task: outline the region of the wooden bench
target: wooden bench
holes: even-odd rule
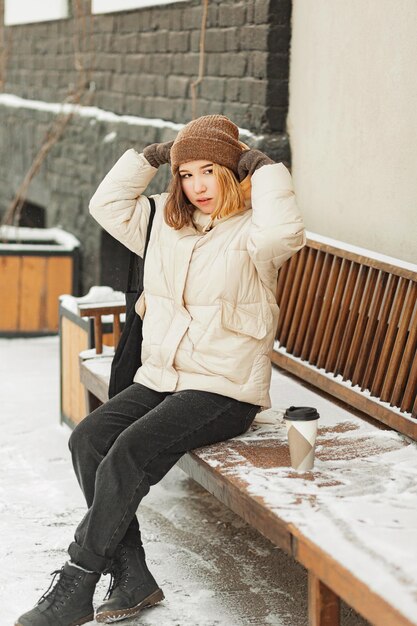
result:
[[[60,390],[60,412],[61,422],[68,424],[71,428],[78,424],[85,416],[90,405],[86,397],[85,388],[80,381],[79,353],[95,347],[95,336],[100,332],[99,342],[103,345],[106,353],[114,353],[114,312],[119,310],[118,305],[122,303],[124,308],[125,298],[123,294],[108,287],[100,288],[93,288],[83,297],[74,297],[67,294],[60,296],[59,311],[59,348]],[[112,315],[107,317],[100,315],[100,329],[95,332],[94,323],[94,317],[79,316],[78,308],[81,304],[86,310],[99,304],[104,307],[103,299],[105,299],[105,306],[113,305],[117,308],[112,309]],[[119,320],[123,324],[124,316]]]
[[[271,357],[274,363],[271,390],[273,408],[258,415],[248,433],[234,439],[185,454],[177,465],[257,530],[301,563],[308,570],[309,626],[336,626],[340,625],[340,597],[373,624],[383,626],[409,626],[417,624],[417,443],[416,395],[417,391],[416,334],[417,319],[416,302],[417,267],[385,258],[309,234],[307,246],[280,269],[277,286],[277,300],[281,308],[276,345]],[[282,410],[291,404],[316,406],[320,413],[315,470],[301,474],[291,469]],[[106,400],[111,355],[96,356],[90,352],[84,353],[80,373],[93,407]],[[99,309],[88,312],[99,320]]]

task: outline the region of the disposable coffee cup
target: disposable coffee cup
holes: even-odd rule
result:
[[[299,407],[291,406],[285,411],[284,418],[286,424],[291,461],[291,466],[298,471],[306,471],[312,469],[314,465],[315,449],[315,445],[317,433],[319,414],[315,408],[311,407]]]

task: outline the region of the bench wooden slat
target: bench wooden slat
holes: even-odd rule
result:
[[[289,328],[288,337],[286,341],[286,344],[291,352],[293,351],[298,333],[303,331],[300,328],[300,322],[304,308],[306,304],[309,285],[317,254],[315,250],[307,249],[307,256],[304,269],[303,267],[301,282],[298,294],[296,295],[294,311],[291,318]]]
[[[378,325],[378,314],[380,310],[389,276],[386,272],[378,272],[373,297],[369,311],[369,316],[366,325],[365,333],[363,335],[357,360],[352,375],[352,385],[360,385],[363,391],[366,387],[362,382],[364,379],[366,369],[370,359],[375,358],[375,354],[372,350],[373,342],[375,337],[375,333]]]
[[[341,374],[343,380],[346,380],[345,372],[349,367],[348,356],[352,343],[356,325],[357,325],[360,307],[363,298],[368,276],[368,268],[361,266],[359,270],[355,284],[353,287],[352,298],[349,298],[350,303],[347,317],[344,326],[340,329],[341,337],[341,344],[334,368],[333,369],[335,375]]]
[[[407,363],[411,363],[408,379],[401,404],[401,410],[412,413],[413,417],[417,417],[415,409],[414,402],[417,402],[417,359],[415,356],[417,349],[417,322],[415,321],[411,328],[410,333],[404,353],[404,361]]]
[[[389,316],[387,330],[381,350],[375,375],[371,388],[373,394],[381,398],[381,392],[387,379],[388,383],[396,376],[397,372],[389,370],[389,363],[394,346],[398,328],[398,324],[402,310],[409,282],[402,278],[400,278],[397,290],[394,298]]]
[[[330,270],[325,285],[325,289],[322,300],[319,316],[314,329],[312,324],[312,329],[313,339],[309,354],[305,356],[312,363],[318,364],[319,358],[319,353],[324,341],[324,336],[328,322],[334,295],[341,266],[341,259],[332,257],[328,254],[326,257],[326,265],[331,264]],[[324,281],[326,275],[326,269],[322,276]],[[324,288],[321,284],[319,288]]]
[[[103,351],[103,336],[101,318],[100,316],[95,316],[94,319],[94,329],[95,343],[96,353],[100,355]]]
[[[343,292],[340,302],[340,307],[336,314],[337,315],[335,327],[332,335],[329,339],[329,349],[324,368],[326,372],[334,372],[335,370],[343,340],[343,332],[346,327],[349,314],[350,305],[354,291],[360,268],[357,263],[350,263],[349,271],[345,285],[342,285]]]
[[[377,270],[370,268],[366,279],[366,283],[359,306],[356,319],[353,325],[352,332],[352,338],[348,347],[348,351],[345,365],[342,372],[343,380],[351,380],[355,369],[360,363],[360,351],[364,338],[367,325],[370,320],[370,308],[374,295],[378,274]],[[366,360],[366,354],[361,357]]]
[[[300,287],[304,272],[305,260],[308,256],[308,252],[305,246],[300,252],[293,257],[295,264],[296,262],[294,279],[286,282],[283,298],[283,302],[285,302],[285,307],[281,307],[281,313],[278,322],[278,329],[277,331],[282,339],[282,341],[286,343],[294,312],[295,307],[299,292]],[[280,271],[286,270],[288,266],[286,263],[285,270],[282,267]],[[281,301],[277,304],[281,305]]]
[[[306,332],[300,355],[302,359],[314,362],[313,351],[313,345],[316,340],[321,341],[323,335],[324,329],[323,323],[320,323],[323,318],[322,314],[328,297],[328,291],[329,279],[333,264],[333,259],[330,255],[326,254],[324,258],[316,293],[312,295],[314,302]]]
[[[315,362],[318,368],[324,368],[326,363],[331,344],[330,340],[333,335],[337,320],[337,317],[341,301],[345,284],[349,270],[349,265],[345,261],[338,259],[338,262],[335,266],[337,273],[334,278],[335,282],[335,288],[329,292],[329,312],[328,319],[326,323],[321,346],[319,348],[318,356]]]
[[[324,261],[325,255],[319,251],[315,253],[314,262],[311,275],[310,280],[306,280],[306,289],[304,303],[302,295],[300,295],[299,304],[301,311],[300,321],[296,330],[293,352],[295,355],[300,356],[302,351],[304,342],[306,338],[308,328],[312,326],[311,321],[312,312],[316,296]]]
[[[121,332],[121,328],[120,315],[115,313],[114,318],[114,345],[116,348],[120,340]]]
[[[368,362],[361,386],[362,390],[369,389],[376,396],[376,390],[373,383],[378,365],[379,357],[388,326],[388,321],[390,312],[399,280],[398,276],[390,276],[387,285],[385,293],[383,297],[382,305],[382,309],[378,316],[376,329],[372,346],[368,358]]]
[[[398,328],[389,364],[389,369],[395,373],[395,375],[386,377],[380,396],[382,401],[388,401],[397,406],[401,399],[401,390],[405,385],[405,377],[408,376],[409,365],[404,358],[405,354],[404,351],[416,303],[417,295],[417,283],[409,282],[407,295],[405,303],[401,313],[401,317],[398,324]],[[394,389],[396,385],[396,390],[394,395]],[[415,325],[417,320],[414,320]]]
[[[277,302],[288,301],[288,297],[293,283],[297,265],[298,255],[291,256],[291,259],[279,270],[278,274],[276,292],[276,298]],[[282,317],[281,315],[278,323],[278,327],[280,326]]]

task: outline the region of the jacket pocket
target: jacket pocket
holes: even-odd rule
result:
[[[249,336],[259,340],[265,337],[268,332],[268,326],[262,314],[262,308],[259,303],[247,304],[240,304],[237,306],[227,301],[221,300],[221,323],[224,328],[234,331],[236,333]]]

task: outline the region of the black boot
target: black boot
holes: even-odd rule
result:
[[[119,544],[110,571],[112,577],[109,589],[104,602],[96,611],[96,622],[113,622],[137,615],[143,609],[151,606],[164,599],[164,595],[148,568],[146,564],[144,550],[141,545],[134,546],[126,544]]]
[[[15,626],[79,626],[94,619],[94,613],[92,601],[96,585],[100,577],[99,573],[89,573],[67,562],[61,569],[53,572],[54,577],[48,590],[40,599],[35,607],[30,611],[22,615],[17,621]],[[58,581],[54,584],[55,578],[59,575]]]

